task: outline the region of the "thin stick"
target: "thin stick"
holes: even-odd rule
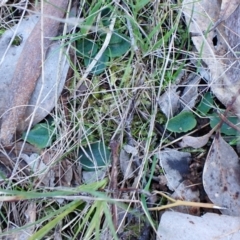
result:
[[[117,189],[117,185],[118,168],[117,169],[118,162],[119,156],[118,158],[119,141],[118,141],[114,139],[112,141],[111,139],[110,146],[112,154],[112,160],[113,158],[112,165],[111,175],[110,182],[110,189]],[[112,211],[113,223],[115,227],[116,231],[117,230],[118,220],[117,208],[116,204],[113,204],[112,207]],[[114,199],[118,197],[116,192],[115,192],[112,194]]]

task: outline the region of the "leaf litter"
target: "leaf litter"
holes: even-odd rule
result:
[[[239,67],[237,67],[239,63],[238,59],[239,35],[240,30],[238,22],[240,10],[239,5],[240,1],[222,1],[221,5],[216,1],[189,1],[187,0],[183,2],[183,12],[190,30],[193,42],[198,51],[210,70],[212,78],[208,80],[208,84],[216,97],[229,109],[239,117],[239,113],[240,105],[238,96],[239,94]],[[220,211],[224,214],[232,216],[239,216],[239,195],[240,183],[239,179],[240,173],[238,156],[235,151],[222,137],[219,128],[215,126],[220,122],[221,132],[227,135],[236,135],[236,130],[226,126],[227,122],[222,122],[218,116],[218,121],[214,126],[211,121],[212,130],[203,136],[198,137],[188,136],[183,136],[182,140],[179,145],[182,147],[188,147],[199,148],[208,144],[213,133],[217,130],[217,132],[206,159],[202,178],[204,188],[210,200],[217,206],[224,207]],[[169,183],[170,184],[175,173],[171,173],[168,164],[161,162]],[[163,222],[158,226],[164,226]],[[173,239],[168,237],[162,239]],[[234,125],[238,122],[234,120]],[[216,43],[212,40],[217,39]],[[168,110],[171,111],[171,105]],[[175,120],[173,117],[170,121]],[[172,158],[168,160],[171,162]]]
[[[191,1],[185,0],[183,12],[188,23],[190,32],[195,33],[197,32],[201,35],[192,37],[195,46],[202,55],[203,59],[208,66],[212,75],[209,84],[215,96],[224,104],[229,107],[229,105],[237,116],[240,108],[238,95],[239,87],[237,79],[239,75],[236,65],[239,64],[235,54],[232,59],[228,55],[237,51],[239,38],[237,36],[240,30],[238,23],[240,9],[239,5],[240,1],[231,1],[230,5],[228,1],[222,1],[221,6],[215,1],[207,1],[203,0],[195,3]],[[225,205],[229,210],[221,210],[226,214],[237,216],[234,210],[238,213],[238,204],[236,198],[239,187],[237,179],[238,159],[237,155],[231,146],[225,142],[218,132],[208,153],[204,169],[203,176],[204,187],[210,199],[217,205]],[[209,138],[208,134],[199,138],[199,147],[201,139],[203,145]],[[217,43],[214,47],[213,38],[217,36]],[[213,31],[208,32],[206,31],[213,26]],[[219,24],[226,20],[225,24]],[[208,34],[203,35],[203,31]],[[188,137],[188,140],[194,140]],[[226,134],[230,131],[226,130]],[[232,32],[230,33],[229,28]]]
[[[217,133],[207,156],[204,168],[203,175],[203,182],[204,188],[208,196],[212,202],[219,206],[227,208],[220,211],[224,214],[234,216],[239,216],[240,212],[240,203],[239,199],[240,189],[240,174],[239,161],[238,156],[231,146],[223,139],[219,133]]]
[[[207,81],[214,94],[226,107],[236,94],[238,90],[233,84],[238,73],[234,72],[234,78],[229,80],[230,72],[236,70],[238,63],[235,51],[237,48],[236,44],[237,34],[232,37],[228,34],[230,30],[223,29],[225,25],[237,27],[235,19],[238,19],[239,7],[238,9],[239,1],[233,1],[229,5],[227,1],[222,1],[221,8],[217,1],[210,2],[200,1],[192,8],[193,1],[184,1],[183,10],[191,31],[194,35],[192,39],[198,51],[202,54],[201,56],[210,69],[212,78]],[[239,215],[238,209],[239,205],[236,201],[239,194],[238,176],[239,172],[237,168],[238,158],[233,148],[217,133],[208,154],[204,168],[203,177],[203,182],[206,193],[212,202],[217,205],[227,207],[220,211],[224,214],[235,216]],[[189,172],[189,166],[191,162],[191,154],[171,149],[165,149],[159,153],[160,164],[168,180],[167,186],[173,191],[172,197],[190,201],[199,201],[199,192],[192,188],[192,182],[185,179]],[[178,85],[170,86],[160,98],[158,104],[167,117],[171,117],[176,115],[180,109],[186,108],[191,111],[197,102],[200,78],[197,75],[192,82],[183,82],[186,86],[181,94],[178,89]],[[46,177],[47,183],[42,183],[47,186],[54,186],[54,182],[57,178],[62,186],[70,186],[74,173],[71,162],[67,159],[63,159],[61,164],[54,167],[62,169],[57,176],[55,169],[51,178]],[[137,155],[135,148],[129,149],[126,144],[120,152],[121,164],[121,170],[126,179],[131,179],[133,175],[130,154],[133,156]],[[190,146],[194,148],[199,148],[204,146],[209,143],[213,130],[203,136],[198,137],[184,136],[180,145],[182,147]],[[41,169],[47,167],[50,162],[44,163],[44,154],[42,158],[33,154],[28,156],[24,156],[28,160],[32,158],[39,160],[38,164]],[[91,174],[85,176],[85,181],[89,180],[95,174],[97,175],[94,181],[98,181],[99,175],[95,171]],[[238,114],[239,99],[235,100],[232,109]],[[63,72],[63,78],[65,80],[69,64],[62,66]],[[40,113],[41,117],[33,119],[34,124],[42,120],[46,115]],[[181,122],[176,130],[168,129],[172,132],[182,133]],[[177,210],[187,213],[192,213],[191,209],[186,207]],[[53,107],[48,108],[40,106],[45,109],[45,113],[50,112]],[[58,45],[56,48],[50,51],[47,55],[51,56],[51,52],[57,51]],[[37,168],[33,165],[31,170],[37,172]],[[24,116],[26,117],[31,116],[32,110]],[[214,38],[217,38],[217,44],[212,43]],[[229,56],[233,56],[234,60],[228,61]],[[59,89],[60,93],[64,83],[64,80]],[[3,103],[3,113],[6,109]],[[195,32],[201,36],[194,36]],[[38,97],[39,90],[35,90]],[[40,150],[33,150],[34,154]],[[191,24],[196,24],[195,29]],[[10,130],[10,135],[15,131]],[[53,65],[50,69],[54,69],[55,65]],[[185,131],[189,130],[187,125]],[[225,160],[231,158],[230,162]],[[196,8],[199,14],[196,15]],[[163,102],[166,103],[163,109]],[[201,14],[205,18],[200,18]],[[195,120],[192,125],[196,125]],[[18,130],[18,125],[14,127]],[[104,178],[104,174],[99,177]],[[193,17],[190,22],[190,16]],[[51,102],[56,100],[48,100]]]
[[[240,10],[240,6],[235,10],[231,16],[229,16],[224,26],[220,24],[216,31],[211,31],[206,34],[203,33],[212,27],[217,18],[219,18],[221,10],[217,0],[209,1],[205,0],[194,2],[190,0],[185,0],[183,3],[183,12],[191,33],[196,33],[200,36],[193,36],[192,40],[199,53],[200,53],[203,60],[207,65],[211,73],[211,78],[208,84],[216,97],[226,106],[231,102],[231,100],[238,92],[239,87],[235,87],[238,83],[239,69],[239,62],[237,54],[239,48],[238,43],[240,30],[238,22]],[[240,99],[237,98],[233,106],[234,111],[238,116],[240,107]],[[229,10],[234,1],[229,4]],[[214,38],[218,40],[214,45]]]

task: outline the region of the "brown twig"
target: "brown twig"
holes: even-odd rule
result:
[[[111,140],[110,145],[111,150],[112,154],[112,166],[110,180],[110,189],[114,189],[113,190],[117,189],[118,185],[117,179],[118,173],[118,164],[119,158],[118,154],[119,146],[119,142],[116,138]],[[115,229],[117,229],[118,219],[117,208],[116,204],[112,204],[112,212],[113,222]],[[116,191],[115,190],[112,194],[113,199],[117,199],[118,197],[118,195]]]

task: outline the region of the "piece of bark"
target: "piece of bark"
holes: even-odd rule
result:
[[[39,20],[26,42],[16,67],[10,87],[9,99],[6,114],[3,116],[1,129],[0,134],[0,140],[4,145],[8,145],[11,141],[16,131],[18,125],[23,122],[27,105],[34,90],[37,80],[41,73],[42,59],[42,47],[44,56],[45,57],[46,52],[51,42],[51,38],[57,35],[59,23],[59,21],[53,19],[54,17],[59,18],[63,17],[67,9],[68,1],[64,0],[52,0],[49,2],[43,2],[43,16],[40,17],[44,20],[39,19]],[[43,47],[41,44],[41,34],[43,34]]]

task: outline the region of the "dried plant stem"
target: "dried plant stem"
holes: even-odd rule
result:
[[[166,209],[174,207],[183,206],[197,207],[208,208],[221,209],[225,209],[225,208],[217,206],[213,204],[209,203],[191,202],[188,201],[176,200],[170,197],[162,192],[156,191],[154,191],[154,193],[159,194],[164,197],[168,199],[168,200],[173,203],[169,204],[159,207],[148,208],[148,210],[152,211],[156,211],[156,210],[160,211]]]

